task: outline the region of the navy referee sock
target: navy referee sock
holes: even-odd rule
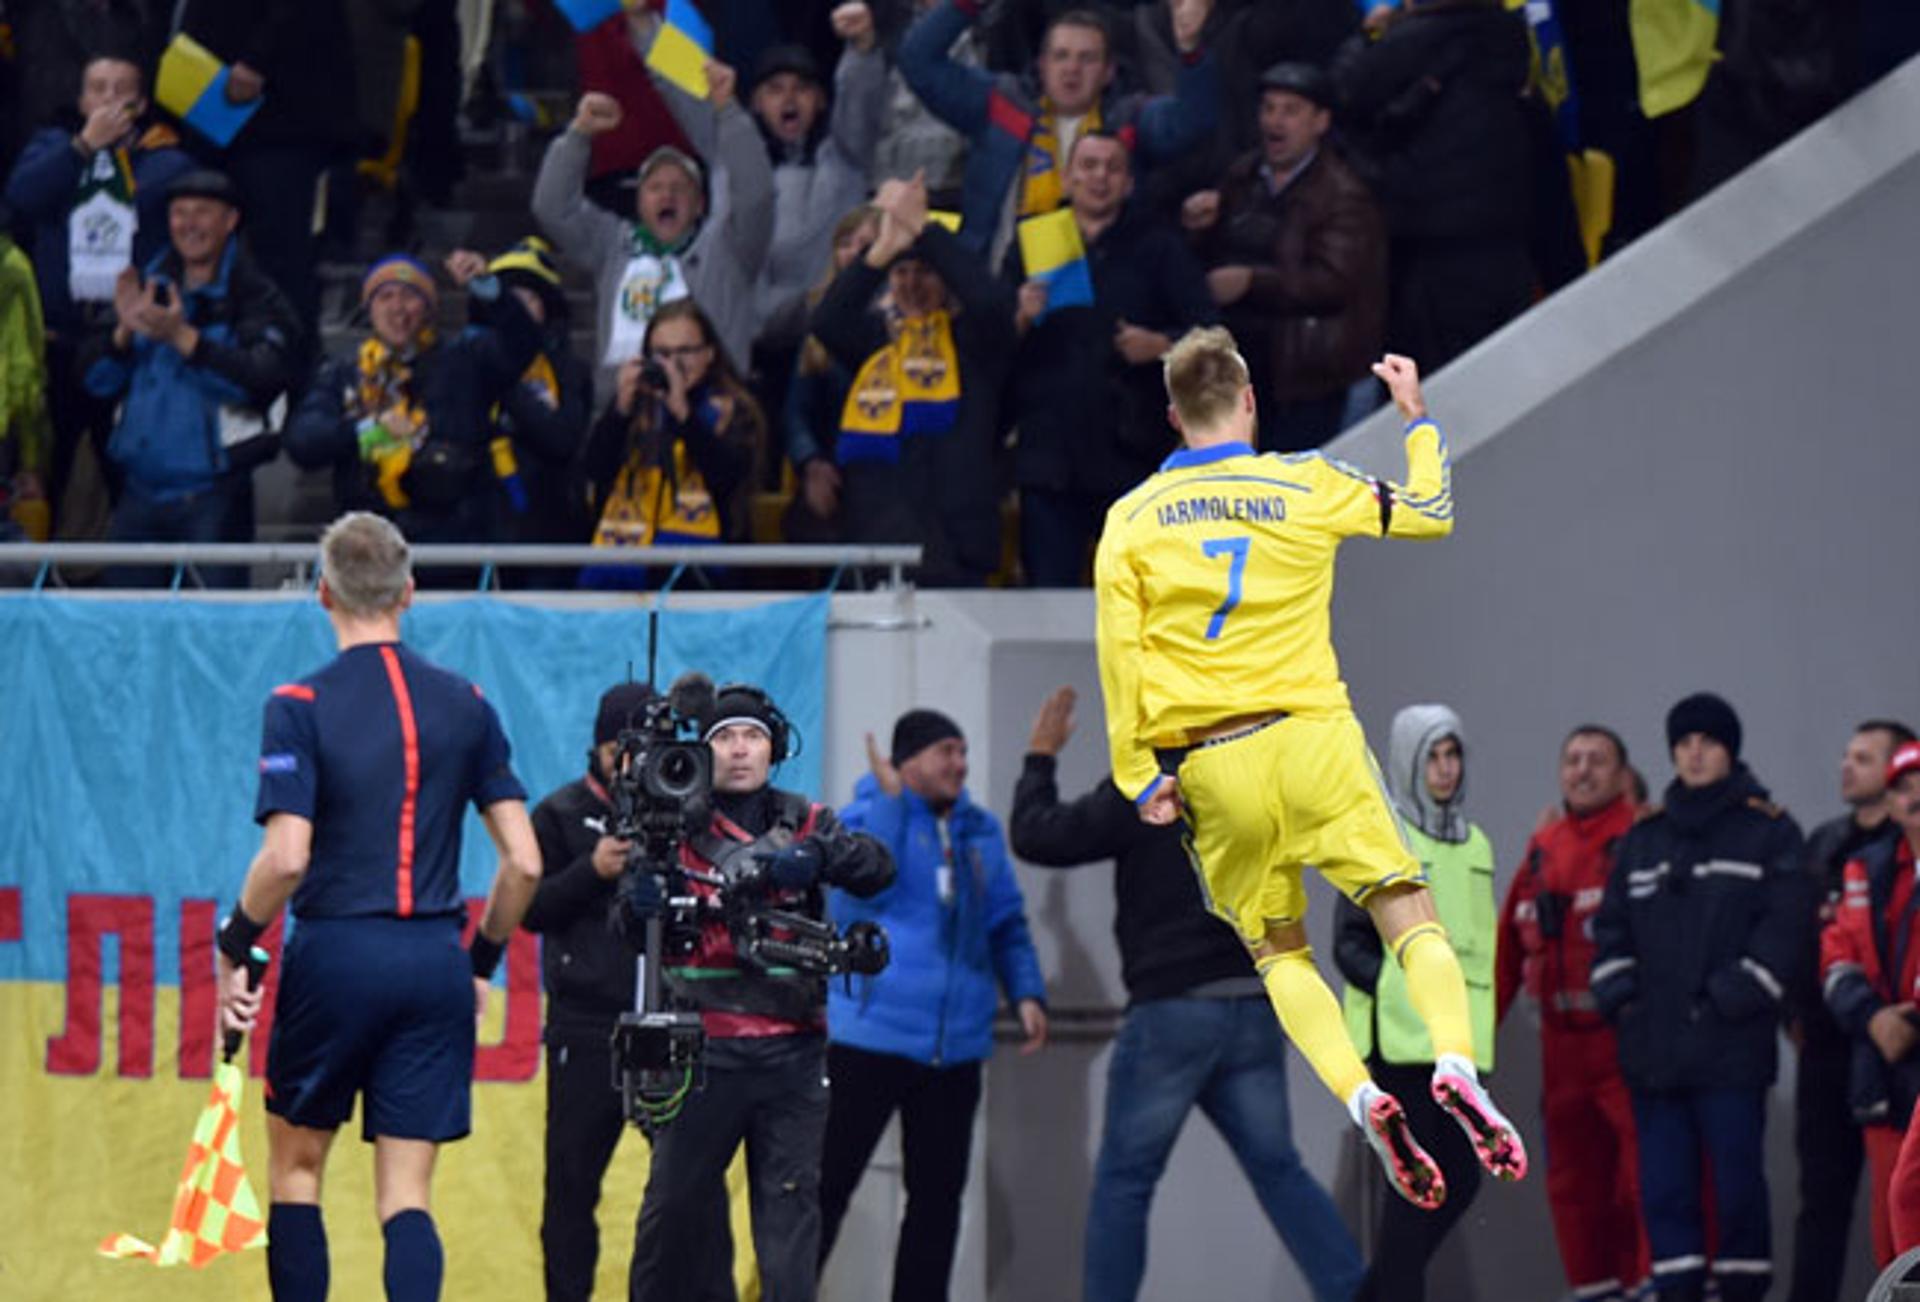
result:
[[[269,1207],[267,1260],[271,1292],[274,1302],[325,1302],[329,1286],[329,1254],[321,1210],[318,1205],[274,1202]]]
[[[442,1247],[431,1215],[423,1209],[408,1209],[395,1214],[383,1226],[386,1247],[384,1281],[388,1302],[439,1302],[444,1267]]]

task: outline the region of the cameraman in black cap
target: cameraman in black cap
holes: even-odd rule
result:
[[[541,1234],[548,1302],[586,1302],[592,1295],[599,1243],[595,1214],[604,1175],[623,1130],[621,1098],[612,1085],[611,1040],[618,1018],[636,1007],[635,951],[612,929],[610,917],[618,880],[627,863],[630,844],[609,834],[612,816],[608,785],[622,729],[637,724],[655,692],[645,684],[628,682],[611,687],[600,699],[586,774],[546,796],[531,814],[544,872],[522,925],[543,936],[543,978],[548,997],[546,1171]],[[725,1188],[718,1171],[705,1194],[689,1201],[690,1212],[681,1243],[688,1261],[689,1299],[733,1299]]]
[[[707,914],[691,952],[665,971],[668,989],[678,1006],[699,1010],[705,1031],[704,1086],[688,1095],[680,1112],[657,1136],[636,1240],[630,1298],[679,1302],[691,1295],[686,1237],[701,1222],[708,1195],[743,1140],[747,1144],[754,1241],[765,1302],[809,1302],[815,1296],[821,1159],[827,1106],[824,979],[788,968],[759,966],[739,953],[725,920]],[[825,918],[824,887],[836,886],[857,897],[871,897],[892,883],[895,865],[884,845],[867,835],[846,832],[830,808],[769,785],[771,768],[792,754],[792,726],[764,691],[728,684],[702,713],[699,729],[712,754],[712,814],[708,829],[688,839],[679,853],[682,867],[726,879],[726,895],[817,919]],[[710,897],[713,888],[695,881],[691,893]]]

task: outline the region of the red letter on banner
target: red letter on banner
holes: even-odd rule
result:
[[[149,1077],[152,1073],[154,1025],[154,976],[153,901],[149,896],[74,894],[68,897],[68,960],[66,1026],[62,1036],[48,1041],[46,1071],[58,1075],[91,1075],[99,1071],[101,1055],[102,937],[112,932],[119,938],[120,988],[118,1027],[119,1052],[118,1067],[121,1077]]]
[[[474,1071],[475,1081],[515,1082],[534,1079],[540,1059],[540,982],[538,944],[534,934],[516,928],[506,951],[507,989],[504,1034],[499,1044],[477,1046]],[[481,899],[469,899],[467,939],[470,944],[484,910],[485,901]]]
[[[21,893],[19,887],[0,888],[0,942],[18,942],[23,935]]]
[[[284,910],[255,943],[270,955],[270,961],[262,980],[263,1000],[254,1030],[247,1037],[248,1072],[253,1078],[265,1078],[271,1029],[273,1021],[285,931],[286,915]]]
[[[217,999],[214,945],[217,905],[213,900],[182,900],[180,910],[179,947],[179,1002],[178,1067],[180,1079],[205,1079],[212,1076]]]

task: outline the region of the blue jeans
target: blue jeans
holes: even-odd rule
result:
[[[1085,1236],[1085,1299],[1089,1302],[1135,1299],[1144,1272],[1148,1218],[1153,1193],[1187,1113],[1197,1104],[1214,1125],[1244,1169],[1257,1198],[1319,1302],[1348,1302],[1361,1282],[1364,1269],[1358,1249],[1328,1195],[1305,1168],[1291,1139],[1284,1038],[1266,998],[1257,995],[1226,999],[1179,998],[1139,1003],[1129,1010],[1110,1060],[1105,1122]]]

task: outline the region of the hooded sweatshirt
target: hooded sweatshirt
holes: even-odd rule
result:
[[[1443,705],[1414,705],[1400,711],[1391,727],[1387,773],[1388,791],[1414,854],[1420,861],[1441,922],[1456,953],[1467,984],[1477,1066],[1485,1072],[1493,1068],[1495,955],[1497,931],[1493,851],[1487,836],[1463,814],[1466,740],[1457,714]],[[1343,898],[1336,922],[1336,961],[1348,983],[1343,1002],[1350,1035],[1360,1053],[1393,1064],[1431,1063],[1434,1057],[1430,1038],[1407,993],[1405,972],[1385,950],[1368,912]],[[1426,783],[1426,765],[1434,747],[1448,736],[1460,743],[1463,757],[1461,780],[1448,802],[1436,801]]]

